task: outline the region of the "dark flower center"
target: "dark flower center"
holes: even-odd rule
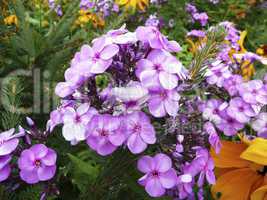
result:
[[[108,131],[107,131],[103,129],[99,130],[99,132],[100,136],[104,136],[102,137],[108,136]]]
[[[77,123],[81,122],[81,118],[78,114],[75,118],[75,122]]]
[[[158,177],[159,175],[158,171],[154,171],[151,173],[153,177]]]
[[[244,112],[245,108],[244,110],[244,107],[241,106],[237,109],[241,112]]]
[[[140,132],[142,127],[141,126],[140,124],[135,124],[133,130],[133,132],[138,133]]]
[[[34,164],[36,167],[40,167],[41,163],[41,161],[39,160],[35,160]]]
[[[100,53],[98,52],[94,54],[96,55],[94,57],[97,59],[101,58],[100,57]]]
[[[253,89],[252,92],[252,94],[257,94],[258,93],[256,89]]]
[[[155,70],[160,71],[162,70],[162,68],[161,64],[155,64],[154,66]]]

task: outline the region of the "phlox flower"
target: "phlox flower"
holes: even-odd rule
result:
[[[242,123],[246,123],[250,121],[250,118],[256,116],[257,114],[254,110],[252,106],[244,101],[243,99],[239,97],[232,98],[227,109],[227,114],[231,117],[235,119],[239,122]]]
[[[104,156],[108,155],[112,153],[116,150],[118,146],[122,145],[125,140],[125,136],[124,133],[120,130],[121,122],[121,118],[117,117],[111,115],[105,114],[103,115],[95,115],[90,122],[88,126],[88,131],[87,144],[100,155]]]
[[[145,186],[145,189],[148,194],[153,197],[159,197],[165,194],[166,189],[168,189],[172,188],[176,185],[177,181],[177,176],[175,171],[172,167],[172,161],[167,155],[160,153],[152,157],[148,156],[144,156],[138,160],[138,165],[137,163],[138,170],[146,174],[138,180],[139,184]]]
[[[150,122],[150,119],[142,112],[134,112],[124,117],[123,122],[125,125],[123,130],[125,130],[127,136],[127,146],[132,153],[137,154],[142,152],[146,149],[148,144],[154,144],[156,141],[156,136],[154,128]]]
[[[206,73],[205,75],[207,78],[207,82],[210,84],[215,84],[219,87],[222,87],[225,80],[229,78],[231,76],[231,72],[229,71],[228,66],[227,66],[220,61],[215,61],[217,62],[212,63],[210,67],[208,68]]]
[[[224,81],[223,86],[231,96],[237,95],[238,93],[238,91],[237,86],[243,83],[244,82],[242,76],[238,75],[233,75],[229,77],[229,78]]]
[[[31,147],[31,148],[24,150],[21,154],[19,159],[18,160],[18,164],[20,171],[20,178],[29,184],[34,184],[39,182],[40,181],[45,181],[49,180],[54,177],[56,170],[56,164],[57,156],[56,152],[52,149],[49,148],[42,144],[36,144]]]
[[[193,19],[200,22],[201,26],[205,26],[208,22],[208,17],[207,13],[203,12],[204,13],[195,13],[192,15]]]
[[[198,173],[199,171],[199,177],[197,183],[199,187],[203,186],[206,177],[207,182],[210,184],[215,184],[215,180],[214,169],[215,168],[213,160],[209,154],[208,150],[203,148],[198,148],[196,151],[196,158],[192,161],[191,165],[191,169],[196,170]]]
[[[86,104],[81,104],[76,110],[72,107],[68,107],[64,113],[63,120],[64,124],[62,130],[63,137],[68,141],[71,141],[72,144],[76,144],[80,141],[82,141],[86,139],[87,133],[87,126],[93,116],[97,114],[97,113],[96,109],[92,108],[93,107],[90,108],[89,104],[85,103]]]
[[[224,105],[221,100],[213,99],[209,99],[204,105],[203,112],[202,110],[202,115],[204,119],[211,121],[215,123],[219,123],[221,120],[220,111],[223,109]]]
[[[148,107],[151,114],[155,117],[163,117],[167,114],[174,117],[175,116],[176,116],[179,109],[179,103],[180,95],[174,90],[166,90],[158,89],[160,90],[150,92],[150,97],[148,101]]]
[[[222,119],[217,125],[216,123],[216,127],[224,133],[225,135],[230,136],[236,135],[238,132],[240,130],[244,128],[244,124],[242,123],[241,123],[234,118],[228,115],[228,111],[227,113],[225,108],[224,110],[220,112],[220,115]]]
[[[266,105],[267,103],[267,88],[265,88],[262,81],[260,80],[252,80],[242,84],[237,87],[240,95],[244,100],[246,102],[252,104],[261,104]]]
[[[141,59],[137,64],[137,68],[135,72],[137,77],[138,77],[142,84],[149,89],[152,89],[156,87],[161,86],[165,89],[174,89],[178,84],[178,80],[181,79],[185,78],[184,70],[182,64],[174,57],[169,53],[165,51],[161,50],[154,50],[149,53],[147,59]]]
[[[175,41],[170,41],[163,35],[160,32],[156,27],[150,26],[141,26],[137,28],[136,33],[137,39],[145,43],[149,43],[150,47],[154,49],[163,49],[170,52],[177,52],[181,50],[181,48],[179,44]]]
[[[88,45],[83,45],[80,52],[80,57],[84,60],[81,62],[77,63],[77,69],[86,76],[90,76],[92,74],[97,74],[105,72],[111,64],[113,60],[112,61],[113,56],[117,54],[119,51],[119,47],[115,44],[108,44],[105,37],[100,37],[93,41],[93,46],[91,47]]]

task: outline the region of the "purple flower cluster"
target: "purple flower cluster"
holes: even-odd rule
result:
[[[116,1],[110,0],[97,0],[99,1],[91,0],[80,0],[80,8],[84,10],[88,10],[88,9],[98,13],[102,13],[104,17],[110,16],[109,15],[113,12],[119,12],[119,6],[114,2]]]
[[[204,27],[208,22],[208,17],[207,13],[203,12],[200,13],[195,6],[189,3],[187,4],[186,5],[186,10],[191,16],[191,20],[193,23],[197,21],[198,22]]]
[[[102,156],[108,156],[121,146],[127,147],[132,154],[139,154],[145,151],[149,145],[156,143],[156,131],[151,121],[155,118],[160,118],[170,116],[174,117],[178,114],[180,96],[178,92],[179,85],[187,79],[187,71],[172,53],[180,51],[181,48],[177,42],[168,40],[155,26],[142,26],[137,28],[135,32],[129,32],[124,26],[117,30],[111,30],[106,34],[92,41],[92,45],[83,45],[80,51],[76,53],[71,62],[71,66],[65,72],[65,82],[59,82],[55,89],[56,94],[62,98],[62,105],[51,113],[49,123],[50,131],[58,124],[63,124],[62,134],[65,139],[74,145],[81,141],[86,140],[88,146]],[[170,189],[176,185],[176,172],[171,167],[171,159],[162,154],[155,155],[155,161],[150,157],[137,166],[141,171],[147,174],[141,182],[151,196],[160,196],[164,194],[166,189]],[[109,77],[109,83],[102,89],[97,86],[96,79],[103,76]],[[151,160],[151,165],[151,169],[145,166],[146,160]],[[161,166],[159,162],[164,161]]]

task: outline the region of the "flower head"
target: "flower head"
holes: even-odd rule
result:
[[[97,113],[96,109],[92,108],[90,108],[89,104],[86,103],[81,105],[75,110],[74,108],[68,107],[64,113],[63,119],[64,125],[62,131],[62,133],[65,139],[72,142],[72,144],[76,144],[77,142],[85,140],[87,136],[87,126],[93,116],[97,114]]]
[[[103,115],[95,115],[90,122],[88,126],[88,131],[87,144],[100,155],[105,156],[110,154],[116,150],[118,146],[122,145],[125,140],[125,136],[121,130],[120,131],[121,121],[119,117],[116,117],[106,114]]]
[[[125,131],[127,136],[127,145],[129,149],[132,153],[137,154],[142,152],[146,149],[148,144],[154,144],[156,141],[156,136],[154,128],[150,122],[150,119],[142,112],[135,112],[131,114],[130,114],[125,117],[123,122],[125,125]]]
[[[42,144],[35,144],[30,148],[23,151],[18,161],[18,165],[20,170],[20,178],[29,184],[34,184],[39,182],[40,181],[45,181],[49,180],[54,177],[56,170],[56,164],[57,156],[56,152],[52,149],[49,148]]]
[[[163,196],[167,188],[168,189],[172,188],[176,185],[177,181],[177,176],[175,171],[172,167],[172,161],[167,155],[160,153],[153,157],[148,156],[144,156],[138,160],[138,162],[137,166],[140,171],[146,174],[138,180],[139,184],[145,186],[145,189],[150,196],[154,197],[158,197]]]

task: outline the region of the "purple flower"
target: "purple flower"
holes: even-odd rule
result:
[[[62,133],[64,137],[67,141],[71,141],[72,144],[77,144],[77,142],[85,140],[87,135],[87,126],[93,116],[97,114],[97,110],[89,106],[89,104],[85,103],[79,106],[76,110],[74,108],[68,107],[64,113],[63,119],[64,123],[63,130],[62,128]]]
[[[39,182],[40,181],[46,181],[51,179],[54,177],[56,170],[56,164],[57,156],[56,152],[52,149],[49,148],[42,144],[36,144],[31,147],[32,148],[27,149],[22,152],[20,157],[18,160],[18,164],[20,171],[20,178],[29,184],[34,184]]]
[[[137,77],[138,77],[142,84],[149,89],[153,89],[158,87],[161,85],[163,88],[168,89],[174,89],[178,84],[178,80],[184,78],[185,76],[183,67],[181,63],[174,57],[170,54],[164,51],[160,50],[154,50],[149,53],[147,59],[141,59],[137,64],[137,68],[135,72]]]
[[[94,2],[91,0],[81,0],[80,3],[80,8],[85,10],[90,9],[91,9],[95,6],[95,2]]]
[[[11,154],[17,147],[19,143],[19,141],[18,136],[22,136],[17,134],[13,135],[15,131],[15,129],[13,128],[9,130],[4,132],[0,133],[0,156],[3,156]]]
[[[231,76],[231,72],[229,71],[228,67],[224,65],[221,61],[217,61],[213,63],[212,63],[210,67],[207,71],[205,75],[207,78],[207,82],[210,84],[215,84],[219,87],[222,87],[225,80],[229,78]]]
[[[202,13],[195,13],[192,15],[193,19],[200,22],[201,26],[205,26],[208,22],[208,15],[204,12]]]
[[[211,146],[212,146],[216,153],[217,154],[219,154],[220,151],[222,146],[220,139],[214,126],[211,122],[207,122],[204,124],[204,128],[205,132],[209,134],[209,142]]]
[[[243,99],[239,97],[236,97],[230,100],[229,106],[227,109],[227,114],[231,117],[235,119],[239,122],[242,123],[246,123],[250,121],[250,118],[256,116],[257,114],[254,110],[250,104],[246,103]]]
[[[155,14],[148,16],[150,17],[146,20],[145,25],[146,26],[151,26],[155,27],[160,28],[160,19],[158,18],[156,12]]]
[[[168,189],[172,188],[176,185],[177,181],[177,176],[175,171],[172,167],[172,161],[167,155],[160,153],[153,157],[148,156],[144,156],[140,159],[138,161],[137,168],[142,172],[146,174],[138,180],[139,184],[145,186],[145,189],[148,194],[153,197],[159,197],[165,194],[166,189]]]
[[[187,33],[187,36],[199,37],[202,38],[206,36],[206,33],[204,31],[198,30],[191,30],[191,31]]]
[[[91,47],[88,45],[83,45],[81,49],[80,56],[84,61],[78,63],[77,65],[77,69],[86,76],[90,76],[92,74],[97,74],[105,72],[111,64],[113,60],[112,61],[113,56],[117,54],[119,51],[119,47],[115,44],[109,44],[104,36],[99,38],[93,41],[93,46]]]
[[[155,91],[151,92],[151,95],[149,100],[148,101],[148,105],[150,113],[155,117],[164,117],[167,113],[171,116],[176,116],[179,109],[179,103],[180,95],[174,90],[157,90],[159,91]]]
[[[181,50],[181,48],[179,44],[175,41],[168,41],[168,39],[163,35],[160,32],[156,27],[150,26],[144,27],[146,26],[141,26],[137,28],[136,33],[137,39],[143,42],[148,43],[149,43],[150,47],[156,49],[163,49],[170,52],[177,52]]]
[[[0,156],[0,182],[5,181],[9,176],[11,172],[11,169],[9,163],[11,161],[11,157],[10,155],[6,155],[4,156]]]
[[[256,131],[257,131],[258,136],[261,137],[266,138],[267,140],[267,114],[266,112],[262,112],[264,113],[261,113],[257,116],[255,121],[252,122],[252,128]]]
[[[88,131],[87,144],[100,155],[104,156],[108,155],[112,153],[116,150],[118,146],[122,145],[125,140],[125,136],[122,131],[122,130],[119,129],[121,124],[121,119],[118,117],[116,117],[106,114],[102,115],[95,115],[90,122],[88,126]]]
[[[222,100],[213,99],[211,99],[206,102],[203,110],[202,113],[204,119],[211,121],[215,123],[219,123],[221,120],[220,111],[223,109],[224,105],[221,101]]]
[[[187,3],[186,6],[186,11],[190,14],[192,15],[193,14],[197,12],[198,12],[197,9],[193,4]]]
[[[267,88],[265,88],[262,81],[260,80],[251,80],[251,81],[243,83],[237,87],[240,95],[244,100],[246,102],[252,104],[261,104],[266,105],[267,103]]]
[[[215,167],[214,164],[213,160],[210,156],[208,150],[203,148],[198,148],[196,152],[196,158],[192,161],[191,166],[193,169],[200,172],[197,184],[198,184],[199,187],[203,186],[205,178],[205,177],[209,184],[215,184],[216,179],[213,171]]]
[[[231,41],[230,42],[232,45],[232,47],[238,50],[240,47],[238,43],[239,39],[240,39],[239,32],[234,26],[234,24],[230,22],[226,21],[222,22],[219,25],[224,27],[226,30],[227,36],[226,34],[225,40]]]
[[[179,192],[179,197],[180,199],[184,199],[192,194],[193,190],[194,182],[194,176],[193,172],[189,163],[185,163],[187,164],[181,166],[182,175],[178,176],[177,187],[177,188]]]
[[[242,76],[238,75],[233,75],[231,76],[227,79],[224,81],[223,86],[231,96],[237,95],[238,93],[238,91],[237,86],[243,83],[243,79]]]
[[[130,114],[125,117],[123,122],[125,125],[124,129],[128,137],[127,140],[127,145],[129,149],[132,153],[137,154],[142,152],[146,149],[148,144],[154,144],[156,141],[155,131],[153,126],[151,125],[150,120],[143,112],[135,112],[131,114]]]
[[[222,119],[219,124],[216,124],[217,128],[222,131],[223,131],[225,135],[230,136],[236,135],[238,132],[240,130],[244,128],[244,124],[239,122],[234,118],[230,117],[224,109],[220,114]]]

